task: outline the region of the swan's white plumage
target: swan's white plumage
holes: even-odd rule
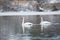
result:
[[[32,27],[33,23],[27,22],[25,24],[24,22],[24,27]]]
[[[41,25],[51,25],[51,22],[45,21],[44,21],[39,24]]]

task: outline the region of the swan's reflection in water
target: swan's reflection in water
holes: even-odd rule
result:
[[[37,35],[38,34],[39,35],[38,33],[40,32],[37,33],[37,34],[36,33],[28,34],[19,34],[21,33],[13,34],[9,34],[3,35],[3,33],[1,37],[0,35],[1,39],[2,40],[60,40],[60,36],[48,37],[43,37],[37,36]],[[34,34],[35,34],[35,35],[34,36]],[[43,36],[44,36],[44,35],[43,34]]]

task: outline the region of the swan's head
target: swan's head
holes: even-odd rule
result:
[[[32,27],[33,23],[27,22],[25,24],[24,22],[24,27],[29,27],[27,28]]]

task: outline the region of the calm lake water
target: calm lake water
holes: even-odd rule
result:
[[[36,25],[30,28],[25,28],[25,32],[24,33],[22,32],[22,24],[21,24],[22,23],[22,17],[21,18],[16,16],[16,17],[8,17],[6,16],[6,17],[0,17],[0,38],[1,40],[60,40],[60,36],[59,35],[60,35],[60,24],[56,24],[57,25],[53,24],[53,25],[49,25],[47,28],[44,28],[44,30],[41,32],[41,25]],[[47,21],[50,21],[50,18],[53,23],[57,23],[60,22],[60,15],[58,16],[55,15],[55,16],[49,16],[49,18],[47,18],[48,16],[44,16],[45,19],[47,19]],[[40,16],[37,16],[37,18],[39,21],[36,20],[36,16],[34,16],[34,18],[32,16],[27,16],[27,17],[25,21],[33,22],[33,23],[36,23],[36,24],[41,23],[39,22],[40,21],[40,19],[38,19],[38,18],[40,18]],[[45,25],[44,27],[46,27]],[[35,22],[38,22],[38,23]],[[30,18],[28,19],[28,18]],[[30,17],[31,17],[31,18]],[[30,21],[29,21],[30,20]],[[34,21],[34,22],[33,21]]]

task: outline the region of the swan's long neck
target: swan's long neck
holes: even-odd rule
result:
[[[43,18],[41,16],[41,24],[43,22]],[[41,25],[41,31],[43,31],[43,25]]]
[[[24,18],[23,16],[22,22],[22,26],[23,34],[25,32],[24,27]]]
[[[43,18],[41,16],[41,22],[43,22]]]

